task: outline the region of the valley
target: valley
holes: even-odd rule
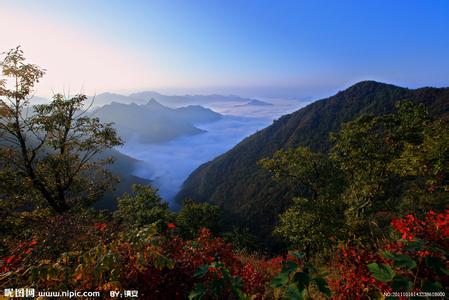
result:
[[[179,191],[183,182],[196,168],[229,150],[245,138],[256,132],[265,128],[281,115],[296,110],[305,104],[305,102],[289,100],[278,100],[275,105],[265,105],[261,108],[259,103],[252,105],[237,106],[235,101],[225,101],[217,102],[213,96],[208,102],[206,97],[200,97],[203,106],[199,106],[194,102],[189,102],[190,106],[173,109],[164,106],[163,110],[178,113],[173,116],[177,122],[188,119],[191,126],[197,130],[193,133],[181,131],[175,136],[167,137],[174,123],[164,122],[163,126],[159,126],[159,140],[143,140],[139,137],[139,133],[146,135],[151,126],[159,125],[157,118],[153,120],[154,114],[147,114],[143,123],[138,130],[133,130],[134,134],[125,134],[125,144],[115,150],[137,160],[133,167],[132,174],[136,176],[150,181],[153,186],[158,189],[163,199],[169,202],[174,209],[180,204],[173,201],[174,197]],[[111,103],[95,110],[100,117],[107,114],[107,121],[114,121],[114,125],[119,129],[129,125],[128,121],[139,122],[143,112],[126,113],[122,108],[138,110],[149,105],[124,104],[112,103],[120,114],[114,119],[114,114],[110,114]],[[195,114],[186,110],[193,107],[202,114]],[[128,101],[131,99],[121,98]]]

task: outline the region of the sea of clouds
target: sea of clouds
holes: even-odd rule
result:
[[[135,170],[134,175],[151,180],[154,187],[158,189],[162,198],[172,204],[173,199],[190,173],[203,163],[211,160],[229,150],[246,137],[270,125],[274,119],[298,109],[306,103],[295,101],[286,101],[276,100],[273,106],[253,107],[237,107],[234,103],[204,105],[224,115],[221,120],[207,124],[196,124],[197,127],[208,131],[201,134],[190,136],[184,136],[165,143],[155,144],[145,144],[139,143],[137,138],[131,140],[117,150],[141,161]]]

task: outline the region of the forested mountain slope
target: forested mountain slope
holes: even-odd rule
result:
[[[209,162],[202,165],[190,175],[177,196],[178,201],[188,198],[198,201],[205,201],[220,205],[229,216],[251,228],[261,237],[270,233],[278,214],[283,211],[295,192],[275,182],[270,178],[268,173],[257,164],[260,159],[272,156],[276,150],[299,146],[306,146],[318,151],[326,151],[330,146],[328,138],[330,132],[336,132],[342,124],[351,120],[362,114],[371,114],[378,115],[393,112],[395,103],[400,100],[409,99],[416,103],[424,103],[435,117],[449,120],[449,88],[431,88],[409,89],[372,81],[362,81],[331,97],[317,101],[291,114],[283,116],[268,127],[245,139],[232,149],[226,153]]]

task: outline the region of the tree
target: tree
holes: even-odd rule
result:
[[[333,244],[329,240],[344,239],[357,239],[370,246],[381,240],[392,217],[399,214],[432,209],[440,210],[446,207],[449,188],[449,132],[447,124],[441,121],[434,121],[423,105],[415,105],[408,101],[401,101],[396,104],[396,114],[377,116],[362,116],[343,125],[339,132],[332,136],[333,146],[329,153],[324,154],[316,153],[301,147],[277,152],[272,159],[262,160],[261,164],[273,174],[276,179],[290,182],[299,187],[299,196],[293,199],[293,203],[280,217],[275,232],[296,247],[304,251],[325,249]]]
[[[339,198],[345,184],[343,178],[342,173],[326,154],[316,153],[307,148],[299,147],[294,149],[282,150],[275,153],[272,159],[264,159],[259,163],[273,175],[275,179],[288,182],[299,187],[300,194],[293,199],[293,204],[279,216],[279,222],[274,232],[295,247],[308,254],[330,248],[331,244],[336,241],[343,226],[343,205]]]
[[[192,238],[196,237],[199,233],[201,228],[208,228],[212,233],[217,234],[220,232],[222,224],[220,208],[218,206],[207,203],[201,203],[190,201],[185,201],[183,204],[181,209],[178,214],[176,219],[176,223],[181,230],[184,237],[188,238]]]
[[[334,142],[330,155],[345,175],[347,184],[341,200],[346,203],[345,219],[352,234],[358,237],[372,230],[374,212],[380,211],[397,212],[402,181],[399,177],[389,170],[388,165],[400,152],[400,140],[396,133],[397,126],[396,121],[392,116],[361,116],[355,120],[344,124],[339,132],[331,137]]]
[[[413,138],[408,138],[403,145],[403,149],[399,156],[389,164],[389,169],[397,175],[406,180],[406,191],[402,196],[402,206],[407,213],[418,213],[424,210],[429,210],[433,209],[440,210],[447,208],[447,200],[449,189],[449,131],[448,124],[440,120],[432,121],[427,118],[421,122],[420,130],[410,130],[414,134],[401,134]],[[418,107],[408,107],[407,103],[402,109],[403,112],[407,110],[410,112],[401,115],[408,116],[409,121],[404,117],[402,118],[406,124],[422,119],[417,115],[416,111],[421,109]],[[419,114],[426,116],[426,111]]]
[[[33,88],[46,71],[35,65],[26,63],[22,50],[18,47],[7,52],[0,64],[3,77],[0,81],[0,162],[2,168],[0,176],[13,182],[10,186],[0,185],[3,193],[12,197],[24,196],[35,199],[38,205],[43,204],[50,207],[57,213],[62,213],[74,207],[90,204],[101,196],[114,182],[112,175],[103,167],[113,162],[112,158],[96,159],[96,155],[105,150],[121,144],[120,140],[111,124],[103,124],[96,118],[89,117],[85,108],[86,96],[81,94],[67,99],[62,94],[56,94],[50,103],[32,106]]]
[[[118,204],[116,212],[114,213],[114,217],[121,223],[127,227],[132,228],[137,228],[142,226],[160,222],[166,223],[172,221],[174,214],[169,209],[167,203],[163,201],[154,189],[149,186],[141,185],[132,185],[133,194],[125,194],[118,199]]]
[[[333,136],[334,144],[330,156],[346,175],[348,184],[342,198],[347,205],[346,216],[347,222],[355,235],[362,235],[368,232],[379,231],[378,226],[388,225],[388,219],[380,220],[377,216],[388,214],[414,211],[423,209],[423,203],[428,203],[427,209],[435,208],[438,195],[437,191],[443,191],[448,181],[447,168],[449,161],[448,127],[440,121],[434,121],[423,105],[415,105],[409,101],[401,101],[396,104],[397,113],[391,115],[375,116],[363,116],[342,126],[340,132]],[[428,193],[434,188],[434,193]]]
[[[281,181],[286,181],[292,184],[299,186],[303,196],[309,199],[313,202],[317,202],[321,198],[338,193],[341,189],[343,177],[341,173],[334,163],[328,158],[326,154],[318,153],[312,151],[306,147],[299,147],[297,148],[277,151],[271,159],[263,159],[258,163],[271,173],[276,180]]]

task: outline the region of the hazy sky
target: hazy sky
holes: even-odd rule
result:
[[[233,93],[249,96],[293,97],[316,96],[343,89],[350,84],[363,79],[373,79],[413,87],[426,85],[437,86],[449,86],[449,1],[404,0],[386,1],[274,1],[251,0],[241,1],[110,1],[49,1],[12,1],[0,0],[0,50],[5,50],[21,44],[30,61],[48,69],[48,74],[39,86],[38,94],[45,95],[64,89],[72,92],[99,93],[107,90],[124,93],[139,90],[156,90],[164,92]]]

